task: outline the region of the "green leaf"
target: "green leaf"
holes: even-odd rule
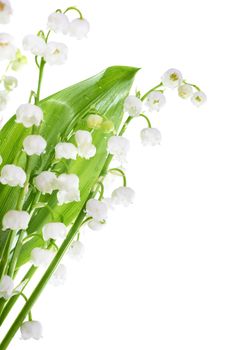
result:
[[[87,129],[85,118],[90,111],[97,111],[100,115],[104,115],[114,123],[115,129],[119,128],[123,115],[123,103],[130,90],[134,77],[138,69],[130,67],[111,67],[101,73],[89,79],[59,92],[41,101],[41,106],[44,112],[44,120],[39,132],[47,141],[47,152],[42,156],[31,156],[29,166],[31,173],[31,179],[43,170],[48,170],[54,158],[54,147],[60,140],[66,141],[73,131],[80,129]],[[93,142],[97,149],[96,156],[89,160],[79,159],[75,161],[67,161],[66,166],[60,162],[55,168],[59,173],[66,172],[77,174],[80,179],[81,202],[57,206],[56,194],[41,196],[40,202],[46,202],[53,209],[54,218],[48,208],[38,208],[30,223],[28,234],[40,231],[45,222],[56,220],[60,221],[62,217],[64,223],[68,225],[76,218],[98,178],[107,156],[106,146],[109,135],[98,130],[93,133]],[[15,123],[15,117],[12,117],[0,132],[0,153],[3,159],[3,165],[13,163],[25,167],[26,158],[22,151],[22,144],[25,137],[31,133],[31,129],[26,129],[21,125]],[[0,184],[0,222],[8,210],[16,208],[16,204],[20,189],[6,186]],[[33,238],[23,246],[18,263],[18,267],[27,262],[33,247],[41,245],[41,239]],[[34,200],[36,193],[31,186],[24,209]],[[0,257],[6,242],[7,234],[0,231]]]

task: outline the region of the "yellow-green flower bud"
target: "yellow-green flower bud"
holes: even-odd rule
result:
[[[103,119],[100,115],[92,114],[87,117],[87,124],[88,128],[95,129],[99,129],[101,127],[103,120]]]
[[[110,120],[106,120],[102,123],[101,127],[102,131],[106,133],[111,133],[114,129],[114,123]]]

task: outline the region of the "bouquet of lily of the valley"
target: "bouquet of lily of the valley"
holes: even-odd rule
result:
[[[62,283],[66,275],[66,268],[62,262],[65,253],[78,258],[82,253],[82,228],[85,224],[92,230],[99,230],[103,228],[112,209],[121,205],[126,207],[134,201],[134,190],[128,186],[125,172],[126,158],[129,148],[129,141],[124,134],[129,125],[142,117],[147,124],[140,134],[143,146],[155,146],[161,143],[161,132],[151,125],[151,119],[166,103],[165,92],[167,88],[175,89],[182,99],[190,99],[194,105],[199,106],[205,102],[206,96],[197,85],[186,82],[178,70],[170,69],[162,75],[161,81],[143,95],[138,89],[134,95],[128,95],[138,68],[117,66],[108,68],[99,74],[87,80],[69,87],[42,100],[40,98],[45,66],[62,65],[66,60],[69,48],[63,43],[54,41],[55,33],[62,33],[80,40],[87,36],[89,29],[89,23],[77,7],[69,7],[64,10],[58,9],[48,17],[47,32],[40,29],[36,35],[30,34],[23,39],[23,49],[35,56],[35,69],[39,72],[35,91],[30,91],[28,101],[23,101],[12,118],[7,121],[0,132],[0,321],[1,326],[9,314],[14,312],[14,307],[19,298],[23,298],[25,303],[6,335],[1,335],[2,340],[0,350],[6,349],[19,329],[23,339],[39,339],[42,335],[42,325],[32,313],[34,304],[49,281],[54,280],[56,284]],[[8,102],[8,97],[12,90],[17,88],[16,71],[27,62],[26,54],[15,47],[12,35],[0,32],[0,59],[3,70],[0,93],[0,109],[2,113]],[[105,196],[105,177],[110,173],[121,178],[121,186],[113,189],[111,196]],[[0,0],[0,22],[4,24],[8,23],[12,10],[8,0]],[[39,269],[44,269],[44,273],[32,293],[28,296],[28,287]],[[27,266],[27,273],[22,274]]]

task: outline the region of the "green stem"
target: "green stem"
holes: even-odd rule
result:
[[[183,79],[183,83],[195,88],[197,91],[201,91],[201,90],[197,85],[189,83],[184,80]]]
[[[41,58],[39,69],[39,73],[38,82],[37,91],[35,99],[35,104],[37,105],[39,103],[40,99],[40,95],[42,82],[44,69],[46,62],[44,59],[45,58]]]
[[[75,11],[79,13],[80,17],[80,19],[83,19],[83,16],[80,10],[74,6],[70,6],[72,7],[68,7],[64,12],[65,15],[68,11]]]
[[[157,85],[151,89],[146,93],[145,94],[141,99],[143,102],[145,100],[150,93],[156,90],[163,85],[162,81],[161,83]]]
[[[109,172],[114,174],[115,173],[117,172],[122,176],[123,180],[123,186],[126,187],[127,185],[127,181],[126,176],[123,170],[122,170],[118,168],[113,168],[109,170]]]
[[[152,128],[152,126],[150,121],[148,117],[144,114],[140,114],[140,116],[144,118],[147,122],[149,128]]]

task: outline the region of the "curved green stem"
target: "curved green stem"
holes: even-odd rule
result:
[[[147,122],[149,128],[152,128],[152,126],[150,121],[148,117],[144,114],[140,114],[140,116],[144,118]]]
[[[79,13],[80,17],[80,19],[83,19],[83,16],[80,10],[74,6],[70,6],[72,7],[68,7],[64,12],[65,15],[68,11],[75,11]]]
[[[151,92],[155,91],[162,86],[163,86],[163,85],[162,81],[161,83],[157,85],[151,89],[147,92],[145,94],[141,99],[143,102]]]
[[[116,172],[120,174],[122,176],[123,180],[123,186],[126,187],[127,185],[127,181],[126,176],[123,170],[122,170],[118,168],[113,168],[109,170],[110,173],[115,174]]]
[[[195,88],[197,91],[201,91],[201,90],[197,85],[189,83],[184,80],[183,79],[183,83]]]

